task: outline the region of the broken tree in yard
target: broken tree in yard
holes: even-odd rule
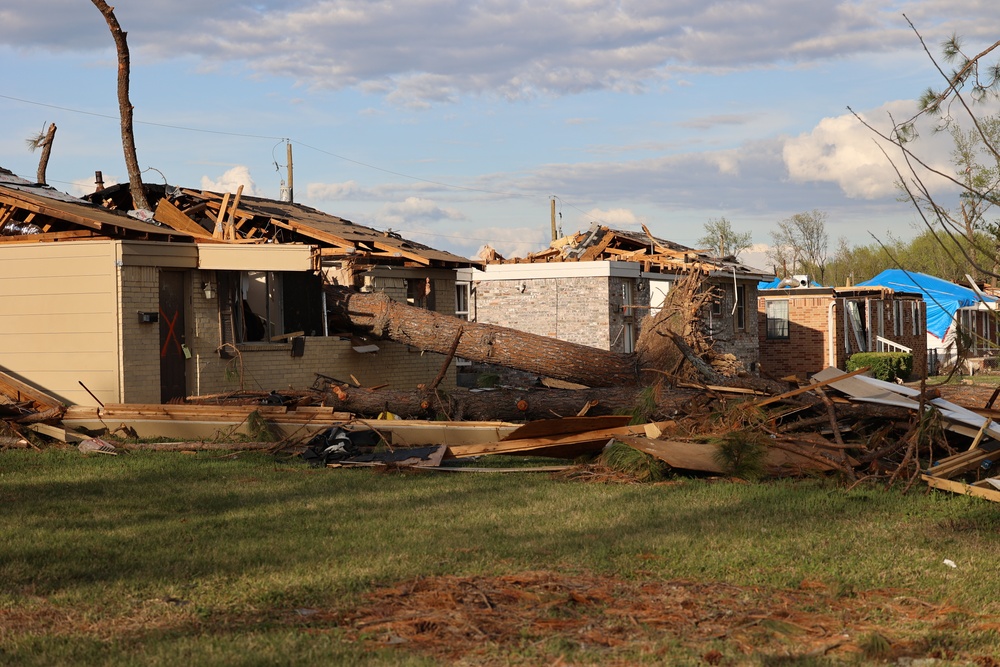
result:
[[[476,323],[410,306],[393,300],[384,293],[361,293],[347,288],[327,285],[325,289],[328,309],[334,324],[363,334],[392,340],[433,352],[522,370],[540,375],[596,387],[633,385],[638,382],[633,357],[503,327]]]

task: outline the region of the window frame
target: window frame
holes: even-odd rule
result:
[[[789,299],[769,299],[765,301],[765,337],[769,340],[790,340],[790,334]],[[779,306],[783,306],[784,311],[783,316],[772,311]],[[784,324],[780,327],[775,326],[772,323]]]

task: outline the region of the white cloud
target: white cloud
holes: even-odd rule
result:
[[[754,3],[623,0],[619,2],[567,0],[528,3],[504,1],[458,3],[453,0],[422,0],[418,2],[371,2],[367,0],[302,0],[292,3],[270,0],[248,3],[232,0],[209,3],[177,0],[166,13],[155,3],[131,3],[119,7],[116,15],[128,33],[134,59],[171,59],[182,53],[221,70],[239,68],[252,74],[290,79],[311,88],[337,89],[356,88],[385,96],[394,104],[415,108],[455,101],[460,94],[492,94],[511,99],[599,90],[635,92],[670,81],[683,86],[693,73],[794,66],[816,60],[886,52],[897,47],[915,49],[914,37],[899,17],[905,11],[916,18],[930,44],[954,32],[979,39],[1000,16],[1000,6],[983,4],[974,12],[944,11],[934,3],[903,0],[804,2],[800,0],[762,0]],[[112,41],[98,12],[77,0],[49,0],[0,11],[0,44],[16,48],[107,52]],[[720,115],[720,122],[738,121]]]
[[[550,245],[549,229],[530,227],[518,227],[514,228],[500,227],[487,227],[476,230],[475,236],[479,238],[490,238],[489,245],[505,258],[524,257],[529,254],[543,250]],[[467,256],[474,256],[484,247],[481,242],[473,240],[468,246],[477,249],[471,253]]]
[[[229,169],[216,180],[212,180],[209,176],[202,176],[201,181],[201,187],[205,190],[220,192],[235,192],[242,184],[243,188],[243,194],[250,196],[254,196],[259,195],[254,181],[250,174],[249,168],[242,165],[238,165]]]
[[[333,200],[353,199],[360,198],[364,193],[362,189],[355,180],[350,180],[342,183],[308,183],[306,190],[306,198],[324,201]]]
[[[788,140],[785,144],[783,154],[790,180],[797,183],[816,182],[835,183],[847,197],[870,200],[896,196],[899,178],[892,164],[897,164],[905,176],[909,171],[898,148],[882,139],[852,114],[824,119],[810,132]],[[950,155],[953,145],[948,132],[933,132],[932,119],[921,119],[917,124],[919,138],[908,146],[930,167],[943,173],[951,173]],[[917,105],[911,101],[896,101],[860,115],[866,122],[884,134],[891,129],[890,117],[899,121],[913,117]],[[945,181],[920,170],[925,185],[935,192],[952,189]]]
[[[629,227],[638,227],[646,222],[645,218],[636,215],[632,210],[624,208],[619,208],[604,210],[595,207],[579,218],[584,225],[588,225],[592,222],[598,222],[605,225],[616,228]],[[571,233],[568,229],[564,233]]]
[[[415,220],[431,221],[452,220],[463,220],[467,217],[458,209],[441,207],[432,200],[419,197],[408,197],[404,201],[388,203],[381,207],[375,216],[381,223],[397,226]]]

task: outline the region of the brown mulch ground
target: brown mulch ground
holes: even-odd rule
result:
[[[942,398],[951,402],[970,408],[984,408],[996,389],[994,385],[978,384],[949,384],[935,387],[940,393]],[[1000,398],[993,404],[993,409],[1000,409]]]
[[[925,602],[901,591],[881,590],[838,594],[819,583],[806,581],[796,590],[774,590],[687,581],[630,581],[613,577],[568,575],[551,572],[529,572],[497,577],[464,577],[446,576],[421,578],[368,593],[362,606],[340,619],[355,640],[416,652],[452,664],[572,664],[598,661],[602,664],[629,664],[685,655],[708,664],[744,664],[750,659],[808,657],[836,659],[921,657],[960,660],[986,667],[1000,667],[991,657],[940,642],[940,637],[961,623],[960,637],[971,631],[995,632],[1000,626],[1000,618],[966,614],[953,607]]]

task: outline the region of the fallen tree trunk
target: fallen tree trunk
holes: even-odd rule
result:
[[[337,387],[328,401],[335,409],[373,418],[384,410],[409,419],[431,419],[441,416],[457,421],[510,421],[514,422],[574,416],[593,402],[585,414],[592,416],[600,416],[630,411],[639,401],[640,387],[603,388],[571,391],[554,389],[498,389],[486,391],[452,390],[448,392],[404,391],[381,389],[374,391],[350,387]]]
[[[333,325],[358,333],[396,341],[427,351],[448,354],[454,345],[454,355],[472,361],[493,364],[593,387],[636,385],[638,381],[634,357],[499,326],[477,323],[396,302],[383,293],[360,293],[342,286],[326,286],[327,304]]]

